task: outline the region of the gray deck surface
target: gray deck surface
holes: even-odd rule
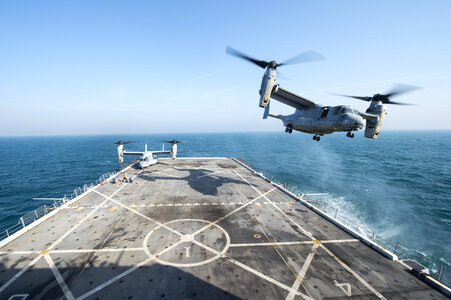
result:
[[[134,183],[106,184],[97,188],[0,249],[0,299],[7,299],[14,295],[28,295],[28,299],[54,299],[58,298],[81,299],[319,299],[323,298],[394,299],[441,299],[445,297],[408,273],[402,265],[384,257],[230,159],[181,158],[174,161],[168,159],[144,170],[128,169],[128,175],[136,175]]]

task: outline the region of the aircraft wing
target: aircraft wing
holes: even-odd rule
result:
[[[310,108],[315,106],[315,103],[312,101],[302,97],[282,88],[278,85],[275,85],[271,93],[271,98],[272,98],[287,105],[291,106],[298,109]]]
[[[144,155],[144,152],[136,152],[128,151],[124,151],[123,154],[126,155],[142,155],[140,156]]]
[[[169,154],[170,155],[173,153],[170,151],[152,151],[153,154],[156,155]]]
[[[359,112],[360,116],[363,118],[368,120],[375,121],[377,122],[379,118],[379,116],[375,114],[371,114]]]

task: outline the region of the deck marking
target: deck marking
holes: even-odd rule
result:
[[[192,267],[207,264],[225,255],[225,254],[229,247],[230,243],[230,237],[228,233],[220,226],[209,221],[198,219],[178,219],[165,223],[166,226],[172,223],[178,222],[189,221],[195,221],[205,223],[209,223],[209,226],[214,226],[220,230],[225,237],[226,241],[224,248],[222,248],[221,252],[215,250],[202,243],[199,242],[194,239],[194,232],[186,235],[183,234],[180,239],[175,245],[188,241],[197,244],[203,248],[215,254],[215,256],[199,262],[191,263],[175,263],[163,260],[158,257],[163,253],[159,253],[155,255],[151,253],[147,247],[147,243],[150,236],[155,230],[150,231],[146,236],[143,241],[143,245],[144,251],[149,257],[155,256],[155,261],[162,264],[177,267]],[[175,246],[173,245],[168,248],[173,248]],[[203,228],[208,228],[207,226]],[[168,250],[170,249],[163,249]]]
[[[261,231],[265,236],[267,240],[285,264],[294,277],[298,282],[300,284],[302,284],[302,280],[300,280],[295,272],[288,262],[282,254],[280,250],[274,243],[272,239],[270,238],[261,225],[249,211],[248,212],[248,213],[251,217],[255,223],[260,229]],[[304,287],[304,288],[308,294],[308,290]],[[296,291],[300,288],[299,287],[298,285]],[[292,291],[291,289],[290,293],[293,294]]]
[[[207,250],[217,255],[220,254],[223,258],[232,263],[262,278],[263,279],[288,291],[291,291],[292,289],[284,284],[258,271],[232,258],[228,256],[224,253],[222,254],[216,250],[196,240],[193,240],[194,243]],[[303,294],[298,291],[293,291],[294,294],[302,296],[305,299],[313,300],[313,299]]]
[[[103,252],[101,253],[110,252],[118,252],[137,251],[144,251],[144,249],[142,248],[105,248],[101,249],[80,249],[60,250],[52,250],[51,253],[56,254],[76,253],[82,253]]]
[[[348,297],[352,296],[351,287],[352,286],[348,283],[338,283],[335,279],[334,281],[334,285],[340,288]],[[346,286],[346,290],[345,288]]]
[[[312,248],[307,257],[297,277],[292,286],[292,290],[289,293],[286,298],[286,300],[290,300],[294,299],[295,293],[294,295],[293,291],[298,291],[299,288],[311,263],[312,260],[319,246],[320,245],[315,243]]]
[[[196,235],[201,232],[205,230],[209,227],[215,224],[216,224],[226,218],[240,210],[251,204],[255,201],[259,199],[265,195],[271,192],[277,188],[274,188],[268,191],[263,194],[259,192],[261,195],[251,200],[239,207],[228,213],[224,216],[218,219],[211,224],[207,225],[204,227],[193,233],[193,235]]]
[[[314,244],[314,241],[308,240],[310,241],[301,241],[281,242],[276,242],[268,243],[264,242],[256,243],[243,243],[231,244],[230,247],[243,247],[264,246],[270,246],[274,245],[281,246],[298,245],[309,244]],[[324,244],[327,243],[342,243],[361,242],[357,239],[344,239],[342,240],[328,240],[322,241],[320,242]]]
[[[78,297],[77,300],[81,300],[86,298],[94,294],[107,286],[124,277],[137,269],[143,265],[144,265],[153,260],[153,258],[149,258],[136,265],[114,277],[100,285],[86,293]]]
[[[38,261],[43,255],[39,255],[34,259],[26,266],[22,269],[15,275],[3,285],[0,288],[0,293],[4,290],[18,278],[24,273]]]
[[[190,247],[185,247],[186,255],[186,257],[190,257],[190,253],[189,250],[190,252]]]
[[[386,299],[386,298],[371,286],[362,278],[344,263],[328,249],[323,245],[319,245],[324,249],[326,249],[326,251],[329,255],[333,257],[346,269],[352,274],[360,281],[378,297],[381,299]],[[312,240],[316,240],[311,233],[307,231],[299,225],[284,212],[275,204],[269,199],[265,196],[262,196],[266,199],[278,210],[289,220],[301,230],[305,235],[309,236]],[[247,180],[234,170],[241,178],[247,182]],[[251,186],[256,190],[259,191],[249,183],[247,183]]]
[[[70,229],[62,236],[52,243],[52,245],[46,250],[51,250],[57,245],[74,230],[80,225],[94,213],[96,212],[98,208],[108,201],[108,199],[104,201],[87,215],[83,218],[74,226]],[[32,261],[25,267],[14,276],[2,286],[0,288],[0,293],[5,289],[25,272],[39,260],[43,255],[44,254],[40,254]],[[115,191],[112,195],[112,196],[119,192],[122,188],[126,186],[127,185],[123,185]],[[92,190],[96,192],[98,191],[94,190]]]
[[[62,242],[62,240],[66,237],[79,226],[93,214],[102,206],[108,201],[108,198],[100,204],[87,215],[82,219],[74,226],[70,229],[62,236],[51,245],[48,249],[50,250],[54,248],[57,245]],[[123,185],[117,189],[110,197],[112,197],[115,195],[125,187],[128,185]],[[94,189],[93,191],[97,193],[99,193],[98,191]],[[138,174],[143,171],[141,170]]]
[[[148,220],[149,221],[156,223],[159,226],[165,227],[165,228],[174,233],[178,235],[182,235],[181,233],[169,227],[168,227],[161,223],[156,220],[153,219],[126,205],[116,200],[97,191],[93,191],[95,192],[102,196],[106,198],[105,202],[106,201],[111,201],[119,205],[136,214]]]
[[[262,236],[258,234],[254,234],[253,237],[257,239],[260,239],[261,237]]]
[[[56,279],[64,294],[66,298],[66,299],[70,300],[75,299],[73,295],[64,280],[64,279],[54,263],[49,254],[45,254],[44,257],[50,267],[50,268]]]
[[[211,175],[223,172],[231,171],[228,169],[225,170],[220,170],[207,174],[196,177],[196,179],[202,178],[207,176],[211,176]]]
[[[382,299],[387,299],[369,284],[355,272],[328,249],[323,245],[320,245],[322,248],[323,249],[331,256],[342,266],[357,279],[364,285],[379,298]]]
[[[182,240],[181,240],[176,243],[161,251],[157,254],[152,256],[138,264],[123,272],[114,277],[86,293],[77,298],[77,300],[81,300],[86,298],[94,294],[107,286],[124,277],[142,266],[152,261],[152,260],[177,246],[183,242]]]
[[[29,294],[13,294],[15,295],[11,295],[8,299],[9,300],[19,299],[26,300],[24,299],[28,298]]]

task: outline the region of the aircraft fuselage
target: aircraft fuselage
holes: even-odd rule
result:
[[[324,134],[330,134],[334,132],[347,131],[347,132],[356,131],[362,129],[364,125],[364,121],[357,111],[347,106],[337,106],[333,107],[321,106],[317,106],[312,108],[296,109],[295,113],[287,116],[278,116],[283,122],[284,126],[289,127],[295,130],[307,133],[323,135]]]

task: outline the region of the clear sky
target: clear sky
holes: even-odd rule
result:
[[[0,136],[23,135],[243,131],[283,131],[280,121],[274,119],[262,120],[262,109],[258,107],[258,93],[263,69],[226,54],[224,49],[229,46],[260,59],[282,61],[312,48],[326,57],[325,61],[288,66],[280,70],[289,80],[278,80],[280,86],[320,103],[330,105],[347,104],[364,111],[368,103],[331,95],[332,92],[366,96],[378,92],[386,92],[396,83],[420,86],[421,90],[404,95],[395,100],[418,104],[414,106],[390,106],[383,129],[451,129],[451,1],[181,1],[4,1],[0,2]],[[272,113],[289,113],[295,110],[272,101]]]

